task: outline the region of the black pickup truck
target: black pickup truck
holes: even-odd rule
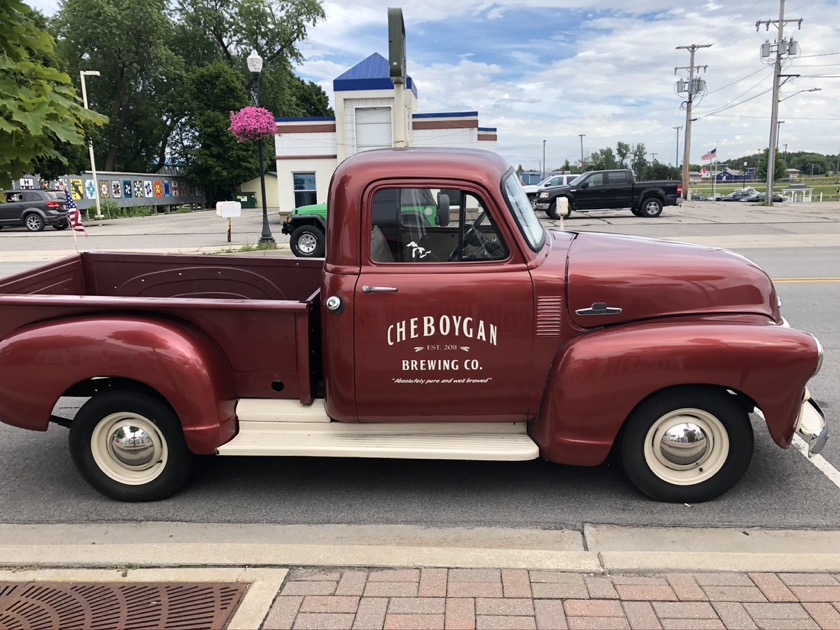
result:
[[[551,219],[560,219],[558,199],[562,197],[568,198],[569,212],[582,210],[597,209],[629,208],[634,215],[641,217],[658,217],[665,206],[676,205],[680,202],[683,187],[679,181],[671,180],[636,182],[632,171],[625,169],[615,170],[593,171],[583,173],[565,186],[557,186],[540,191],[534,202],[534,210],[544,210]]]

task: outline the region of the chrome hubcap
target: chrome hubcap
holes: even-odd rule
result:
[[[674,485],[685,486],[696,485],[714,477],[724,466],[728,458],[730,446],[728,434],[724,426],[716,416],[704,410],[695,408],[684,408],[669,412],[657,419],[650,428],[645,439],[644,452],[645,460],[651,472],[664,481]]]
[[[40,224],[40,222],[36,216],[30,215],[26,220],[27,226],[29,229],[34,230],[38,228]]]
[[[93,430],[91,437],[91,453],[96,464],[105,475],[118,482],[128,485],[141,485],[149,483],[158,477],[166,467],[168,459],[168,447],[165,439],[156,425],[146,417],[132,412],[117,412],[102,419]]]
[[[317,246],[317,239],[311,233],[306,233],[299,238],[298,243],[298,248],[303,252],[308,254],[314,252]]]
[[[691,423],[683,423],[670,428],[662,435],[659,447],[661,458],[675,466],[691,466],[702,460],[708,451],[709,441],[705,432],[698,425]]]

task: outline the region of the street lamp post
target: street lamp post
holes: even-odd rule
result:
[[[96,212],[95,219],[98,220],[104,219],[101,213],[99,187],[92,141],[89,141],[89,153],[93,180],[95,192],[95,200]],[[91,70],[82,70],[80,73],[81,84],[84,108],[89,110],[86,89],[86,85],[85,76],[100,76],[100,72]]]
[[[272,235],[268,221],[264,168],[263,138],[259,138],[258,143],[261,192],[262,200],[262,232],[258,244],[274,247],[276,243]],[[251,54],[247,57],[247,66],[252,75],[254,89],[253,98],[255,106],[259,106],[259,85],[260,75],[263,65],[263,59],[259,55],[256,50],[252,50]]]
[[[543,146],[542,167],[541,179],[545,179],[547,168],[546,170],[545,153],[546,145],[546,141],[545,138],[542,142]]]
[[[742,189],[745,189],[745,186],[747,174],[747,169],[748,163],[745,161],[743,164],[743,174],[742,172],[743,178]]]

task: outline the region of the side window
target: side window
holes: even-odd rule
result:
[[[604,173],[595,173],[591,175],[587,181],[590,187],[599,187],[604,185]]]
[[[629,183],[629,178],[627,173],[623,171],[607,173],[607,180],[609,184],[618,185],[625,185]]]
[[[370,253],[372,261],[382,263],[436,263],[499,260],[507,258],[508,250],[481,199],[467,191],[448,189],[395,188],[378,190],[372,200]]]
[[[41,201],[41,197],[40,197],[39,193],[33,192],[23,192],[22,195],[22,200],[26,202],[37,202]]]
[[[295,200],[295,207],[317,204],[317,200],[316,177],[314,172],[305,172],[303,173],[293,173],[293,185]]]

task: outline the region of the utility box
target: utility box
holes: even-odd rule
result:
[[[240,202],[242,208],[249,209],[253,209],[257,207],[257,203],[256,194],[252,192],[245,192],[241,193],[238,193],[234,196],[236,201]]]

